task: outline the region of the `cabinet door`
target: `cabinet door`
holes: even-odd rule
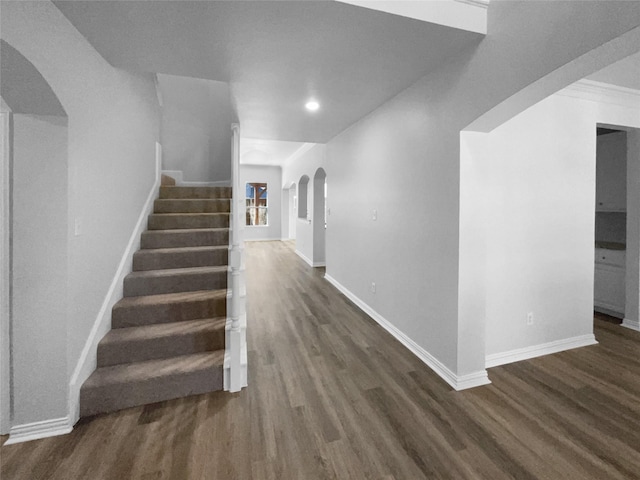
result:
[[[625,211],[626,209],[626,132],[601,135],[597,137],[596,170],[596,211]]]
[[[625,300],[625,270],[618,267],[607,265],[595,264],[594,299],[594,305],[623,314],[624,314]]]

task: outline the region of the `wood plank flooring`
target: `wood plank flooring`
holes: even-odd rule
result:
[[[490,369],[491,385],[457,393],[324,280],[322,269],[311,269],[293,253],[291,243],[259,242],[246,244],[249,311],[250,387],[237,394],[219,392],[130,409],[81,421],[70,435],[1,447],[1,479],[119,479],[247,479],[264,480],[363,479],[589,479],[640,479],[640,334],[610,323],[596,320],[598,345]]]

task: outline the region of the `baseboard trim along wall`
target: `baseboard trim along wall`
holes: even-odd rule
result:
[[[184,179],[183,172],[175,170],[162,170],[162,174],[168,176],[172,178],[176,181],[176,186],[204,187],[209,187],[207,186],[216,187],[218,186],[223,187],[227,187],[231,186],[231,180],[218,181],[208,182],[186,181]]]
[[[124,277],[132,271],[133,254],[139,249],[141,234],[147,227],[147,217],[152,213],[155,199],[158,198],[160,182],[161,148],[156,154],[156,170],[155,179],[124,252],[110,286],[76,366],[70,381],[69,390],[69,417],[73,426],[79,419],[79,398],[81,386],[97,367],[97,344],[111,328],[111,314],[113,306],[122,298],[122,289]]]
[[[622,326],[640,332],[640,321],[636,320],[632,320],[625,318],[622,323]]]
[[[598,344],[593,334],[578,336],[546,343],[495,354],[486,355],[485,367],[488,368],[533,358],[572,349],[587,346]]]
[[[15,426],[11,428],[9,438],[4,445],[9,445],[55,436],[67,434],[72,431],[74,422],[71,422],[69,416],[60,418],[53,419]]]
[[[304,260],[308,265],[315,268],[316,267],[323,267],[327,266],[325,262],[315,262],[315,263],[298,250],[296,248],[295,252],[298,256]]]
[[[324,278],[335,287],[364,312],[368,315],[400,342],[453,388],[458,391],[489,384],[491,383],[488,377],[487,371],[483,370],[460,376],[458,376],[436,358],[401,331],[390,322],[332,277],[329,275],[325,274]]]

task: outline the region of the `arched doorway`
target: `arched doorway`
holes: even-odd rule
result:
[[[31,62],[7,42],[0,40],[2,116],[2,194],[2,303],[1,320],[2,338],[0,419],[1,433],[7,433],[11,427],[27,424],[39,419],[64,417],[67,413],[68,386],[66,349],[67,345],[68,221],[68,121],[66,112],[50,85]]]

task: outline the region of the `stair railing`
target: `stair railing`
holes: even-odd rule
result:
[[[240,124],[232,124],[232,186],[230,246],[229,259],[231,289],[228,301],[228,342],[225,358],[225,389],[231,392],[237,392],[247,385],[246,333],[245,288],[244,282],[243,241],[242,235],[245,205],[244,195],[240,183]]]

